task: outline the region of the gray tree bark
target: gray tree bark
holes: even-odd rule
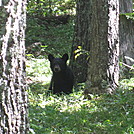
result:
[[[124,63],[126,63],[128,65],[132,66],[134,63],[134,20],[132,19],[127,18],[126,15],[120,15],[120,56]]]
[[[131,0],[119,0],[120,14],[125,13],[132,13],[133,11],[133,1]]]
[[[25,72],[25,39],[26,17],[26,0],[4,0],[2,1],[2,5],[0,8],[0,40],[0,133],[3,134],[26,134],[28,129],[28,118],[27,116],[28,112],[27,107],[28,109],[28,103],[27,105],[28,100],[26,91]]]
[[[99,2],[96,0],[92,1],[92,7],[94,7],[93,11],[92,9],[93,15],[92,14],[91,38],[90,57],[89,63],[88,66],[88,75],[87,79],[86,86],[85,94],[91,93],[95,93],[100,94],[105,92],[109,92],[110,93],[114,91],[118,85],[119,73],[119,0],[101,0],[99,1]]]
[[[89,54],[90,46],[90,41],[91,21],[91,15],[92,11],[91,6],[91,1],[89,0],[77,0],[76,16],[75,29],[74,39],[72,51],[71,60],[71,66],[73,70],[76,79],[76,83],[78,83],[85,82],[87,78],[87,70]]]
[[[121,61],[124,63],[121,65],[126,65],[122,68],[125,74],[126,71],[127,75],[132,65],[134,65],[134,20],[126,15],[125,13],[132,13],[133,11],[133,1],[131,0],[126,0],[128,1],[122,0],[120,0],[120,28],[119,26],[120,32],[119,36],[120,38],[120,55]]]

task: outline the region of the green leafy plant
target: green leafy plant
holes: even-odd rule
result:
[[[32,57],[27,60],[27,71],[28,77],[33,81],[29,85],[29,90],[28,88],[30,106],[29,110],[30,128],[30,133],[45,134],[81,134],[100,133],[115,134],[120,133],[133,134],[134,132],[133,113],[134,115],[134,93],[133,91],[134,87],[133,82],[134,84],[134,78],[128,79],[124,79],[120,81],[120,85],[116,92],[112,95],[106,94],[100,96],[96,96],[92,95],[92,100],[85,99],[83,94],[84,84],[80,85],[83,87],[76,92],[75,90],[72,94],[68,95],[62,94],[64,95],[59,96],[49,93],[48,89],[48,85],[49,81],[46,82],[44,78],[42,79],[42,75],[44,75],[43,77],[50,77],[50,72],[48,60],[44,59],[36,59]]]
[[[39,0],[41,1],[35,0],[32,0],[28,1],[28,3],[27,10],[29,14],[34,15],[32,14],[40,16],[46,16],[59,15],[68,13],[71,14],[74,12],[75,4],[75,0]]]

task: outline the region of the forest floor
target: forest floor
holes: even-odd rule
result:
[[[125,79],[120,80],[120,85],[116,92],[112,95],[106,94],[99,96],[92,95],[92,100],[85,99],[83,94],[84,88],[84,83],[79,85],[79,88],[75,89],[73,93],[66,95],[64,94],[60,96],[54,95],[49,93],[48,89],[51,78],[51,72],[47,58],[47,54],[52,53],[59,56],[65,53],[69,53],[71,50],[73,31],[72,33],[73,28],[72,24],[62,25],[51,27],[47,30],[42,26],[37,26],[30,24],[27,33],[27,76],[29,99],[29,114],[30,128],[31,134],[134,134],[134,77],[130,77],[129,79],[123,78]],[[33,32],[38,31],[40,32]]]

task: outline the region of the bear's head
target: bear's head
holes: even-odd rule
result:
[[[50,62],[50,66],[53,73],[65,72],[64,71],[66,70],[67,64],[66,63],[68,59],[68,54],[64,54],[61,58],[55,58],[51,53],[50,55],[49,53],[48,58]]]

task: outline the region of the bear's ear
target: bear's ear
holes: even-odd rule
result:
[[[54,58],[52,54],[49,54],[48,57],[49,61],[52,61]]]
[[[62,57],[62,59],[66,62],[68,59],[68,54],[64,54]]]

